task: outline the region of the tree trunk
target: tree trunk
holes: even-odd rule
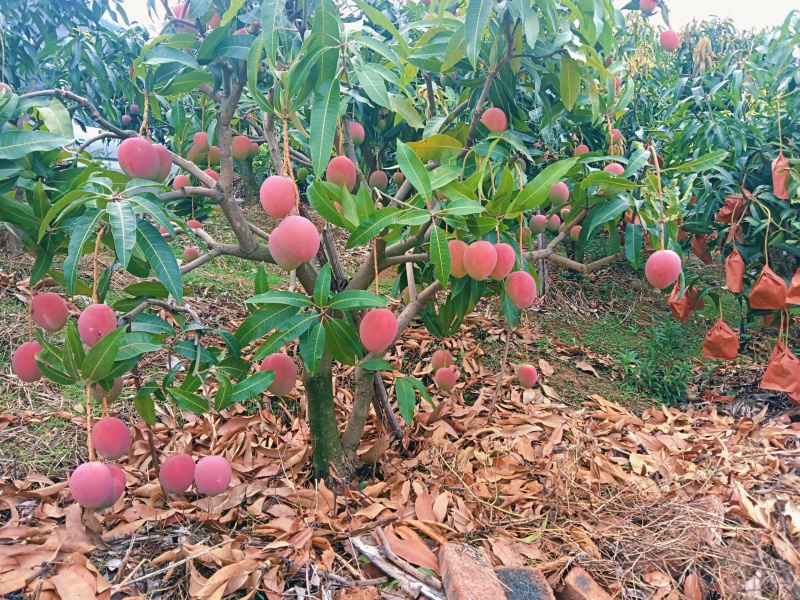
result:
[[[345,456],[350,460],[354,460],[356,450],[361,441],[375,390],[375,381],[373,372],[356,367],[355,374],[355,390],[353,408],[345,431],[342,438],[342,445]]]
[[[242,167],[242,179],[245,191],[245,200],[247,204],[253,204],[259,201],[259,186],[255,178],[252,162],[252,159],[247,159],[241,163]]]
[[[308,411],[308,420],[311,437],[314,471],[317,478],[330,479],[329,464],[333,463],[341,476],[347,478],[354,471],[354,464],[352,458],[346,458],[338,431],[338,425],[333,396],[332,369],[332,358],[327,349],[323,355],[318,371],[313,375],[304,369],[303,378],[307,397]]]

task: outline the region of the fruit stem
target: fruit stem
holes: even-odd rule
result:
[[[777,123],[778,127],[779,147],[779,151],[782,156],[782,126],[781,121],[780,98],[780,94],[778,94],[776,98],[777,110]]]
[[[91,384],[87,382],[86,389],[86,417],[87,439],[87,447],[89,460],[93,462],[97,459],[96,458],[91,435]]]
[[[665,244],[665,232],[664,223],[665,219],[664,210],[663,193],[661,177],[661,172],[658,160],[658,154],[655,145],[651,142],[650,146],[654,161],[657,177],[659,201],[659,219],[661,243],[662,249],[666,249]]]

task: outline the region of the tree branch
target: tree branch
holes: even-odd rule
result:
[[[87,111],[94,121],[101,125],[112,132],[118,137],[122,139],[137,136],[136,132],[124,130],[118,127],[106,119],[102,117],[97,108],[92,102],[70,91],[55,89],[48,89],[21,94],[18,98],[27,98],[43,96],[50,97],[66,98],[77,103],[79,107]]]

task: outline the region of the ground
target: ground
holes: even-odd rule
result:
[[[368,578],[382,575],[361,563],[348,540],[382,526],[395,553],[435,571],[431,550],[447,538],[485,546],[497,564],[540,566],[553,585],[577,561],[611,591],[642,590],[664,599],[670,591],[687,595],[687,580],[698,577],[706,598],[733,597],[750,585],[771,598],[798,597],[800,516],[798,502],[798,413],[782,396],[757,389],[775,334],[758,323],[744,331],[742,356],[730,365],[702,359],[700,351],[703,336],[719,315],[711,303],[683,325],[670,318],[665,295],[654,290],[626,264],[616,264],[585,277],[551,267],[549,294],[514,332],[497,410],[490,424],[488,410],[507,334],[492,302],[482,300],[457,337],[441,343],[453,352],[464,376],[451,397],[435,396],[436,410],[424,403],[400,446],[392,446],[376,421],[370,424],[359,452],[360,464],[356,484],[329,490],[310,481],[308,432],[300,392],[285,401],[237,406],[209,420],[185,414],[176,420],[165,406],[153,434],[164,448],[192,447],[197,453],[222,452],[235,464],[236,480],[230,492],[222,497],[165,503],[153,475],[145,429],[135,425],[132,455],[124,460],[129,492],[106,519],[83,518],[63,496],[65,474],[86,459],[83,392],[44,383],[22,385],[8,370],[10,351],[27,336],[26,279],[32,261],[7,243],[0,253],[0,495],[12,510],[0,512],[0,542],[27,541],[31,549],[66,530],[75,542],[73,550],[91,557],[91,565],[71,564],[85,580],[87,571],[113,583],[119,591],[136,589],[158,598],[180,591],[200,598],[219,597],[221,572],[238,583],[227,591],[269,589],[272,599],[297,587],[336,585],[336,578]],[[246,315],[244,300],[252,294],[254,264],[228,256],[187,275],[188,304],[211,324],[232,330]],[[391,358],[398,373],[411,371],[431,384],[428,357],[441,344],[418,326],[404,336]],[[539,368],[543,385],[523,393],[513,380],[512,368],[525,361]],[[345,416],[351,400],[350,370],[337,375],[336,400]],[[719,269],[694,262],[690,268],[708,285],[718,285]],[[272,287],[287,286],[286,273],[267,265]],[[728,294],[722,308],[729,322],[735,321],[739,308]],[[154,356],[140,367],[143,375],[162,366],[167,356]],[[135,419],[131,401],[111,407],[124,418]],[[249,218],[267,228],[270,222],[259,209],[248,208]],[[220,242],[232,236],[223,225],[207,227]],[[382,277],[381,291],[390,292],[391,279]],[[344,267],[351,273],[358,258],[351,256]],[[135,281],[120,275],[114,287]]]

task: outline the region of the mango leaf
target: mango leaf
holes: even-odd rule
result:
[[[117,357],[119,349],[125,334],[125,328],[118,328],[108,334],[104,337],[89,351],[84,360],[81,369],[83,377],[88,381],[97,382],[107,377]]]
[[[139,219],[137,241],[139,246],[151,265],[155,274],[178,303],[182,302],[183,294],[182,278],[179,265],[170,247],[155,227],[147,221]]]
[[[626,224],[625,245],[626,258],[634,268],[638,268],[640,259],[643,236],[643,230],[641,225],[631,223]]]
[[[201,69],[197,61],[190,55],[179,49],[167,46],[161,45],[155,47],[148,51],[142,64],[151,65],[158,65],[168,63],[178,63],[197,71]]]
[[[117,257],[123,268],[127,268],[136,240],[136,217],[129,203],[124,201],[118,201],[107,204],[106,208],[114,240]]]
[[[723,150],[717,150],[701,157],[678,166],[662,170],[665,171],[670,171],[674,170],[683,173],[696,173],[716,166],[722,163],[727,157],[729,153]]]
[[[86,355],[74,321],[70,320],[67,326],[67,331],[65,337],[65,343],[63,357],[63,365],[64,369],[68,375],[76,380],[80,378],[80,374]]]
[[[385,83],[379,72],[369,64],[365,64],[355,70],[359,82],[363,90],[372,101],[379,106],[386,107],[390,106],[390,100]]]
[[[312,300],[304,294],[293,292],[286,290],[280,290],[257,295],[250,298],[246,301],[246,304],[259,305],[270,305],[275,304],[287,306],[305,307],[313,305]]]
[[[71,143],[73,136],[66,136],[56,133],[37,130],[12,130],[0,133],[0,159],[15,160],[22,158],[31,153],[49,151]]]
[[[319,322],[310,329],[300,336],[299,344],[301,356],[306,368],[311,374],[315,374],[318,370],[323,353],[325,349],[326,331],[322,323]]]
[[[391,21],[385,14],[369,5],[361,0],[354,0],[356,5],[360,8],[373,23],[386,30],[401,46],[404,55],[408,55],[409,51],[408,45],[406,41]]]
[[[208,411],[210,407],[208,400],[198,395],[182,389],[173,387],[169,387],[166,391],[174,400],[179,409],[183,410],[187,410],[195,414],[202,414]]]
[[[454,158],[460,154],[463,150],[463,144],[455,138],[445,134],[436,134],[416,142],[408,142],[407,146],[423,161],[435,160],[444,161]]]
[[[413,425],[413,416],[416,405],[416,396],[414,386],[408,381],[406,377],[402,377],[395,380],[395,388],[398,406],[401,415],[407,426]]]
[[[329,299],[330,293],[330,287],[332,276],[330,263],[326,263],[319,273],[318,273],[313,292],[314,302],[318,307],[324,307]]]
[[[250,342],[260,338],[279,326],[282,322],[298,314],[298,308],[290,305],[284,305],[274,304],[251,314],[238,328],[235,335],[240,344],[245,345]]]
[[[445,233],[442,229],[434,225],[432,229],[430,240],[430,259],[435,267],[434,274],[437,280],[446,288],[450,276],[451,268],[451,257]]]
[[[78,276],[78,268],[80,259],[83,254],[84,245],[94,236],[96,227],[99,222],[102,215],[101,211],[95,211],[83,215],[74,221],[71,228],[68,249],[68,254],[63,264],[63,271],[68,295],[74,295]]]
[[[363,350],[359,339],[352,325],[345,321],[336,318],[325,321],[324,326],[326,330],[326,341],[328,348],[335,359],[342,364],[351,365],[356,364],[356,357],[363,357]]]
[[[565,55],[561,60],[560,87],[560,91],[562,102],[567,110],[571,111],[574,106],[580,92],[581,72],[581,68],[580,63]]]
[[[424,128],[424,124],[418,112],[412,103],[406,98],[398,94],[390,93],[390,108],[401,116],[406,121],[409,126],[419,129]]]
[[[385,207],[372,214],[359,224],[348,239],[346,245],[346,249],[360,246],[369,242],[378,235],[381,231],[395,222],[395,215],[400,211],[395,207]]]
[[[364,310],[372,308],[386,307],[388,301],[385,297],[363,290],[345,290],[333,296],[333,297],[328,305],[328,309],[333,310]]]
[[[340,94],[338,78],[320,84],[315,93],[314,102],[311,112],[310,137],[311,157],[315,173],[322,174],[328,165],[336,131]]]
[[[261,19],[263,46],[266,53],[266,60],[273,70],[277,60],[280,43],[279,33],[283,19],[285,0],[263,0],[261,7]]]
[[[422,162],[410,147],[402,141],[398,140],[397,145],[397,156],[398,164],[402,172],[413,186],[418,191],[422,194],[426,201],[430,199],[432,192],[430,180],[427,170]]]
[[[509,213],[520,212],[534,209],[545,203],[549,191],[552,186],[562,179],[565,174],[578,162],[578,158],[569,158],[571,159],[562,160],[548,166],[539,173],[535,178],[523,187],[509,209]]]
[[[53,133],[69,138],[73,136],[73,131],[72,118],[69,112],[66,108],[57,98],[53,98],[48,106],[39,106],[38,110],[48,130]]]
[[[142,387],[134,398],[134,406],[137,412],[148,425],[153,426],[157,425],[157,418],[155,410],[155,403],[152,394],[158,388],[152,379],[149,383]]]
[[[393,371],[393,367],[390,362],[382,359],[372,359],[367,361],[362,362],[358,365],[361,369],[369,371]]]
[[[477,67],[483,33],[492,11],[493,0],[470,0],[467,6],[464,28],[466,44],[466,48],[467,58],[473,67]]]
[[[239,382],[234,386],[231,403],[242,402],[260,394],[267,390],[274,380],[275,374],[273,371],[260,371]]]
[[[218,372],[215,375],[219,383],[219,386],[214,399],[215,410],[218,412],[223,410],[233,404],[232,398],[233,396],[233,386],[230,379],[222,373]]]

